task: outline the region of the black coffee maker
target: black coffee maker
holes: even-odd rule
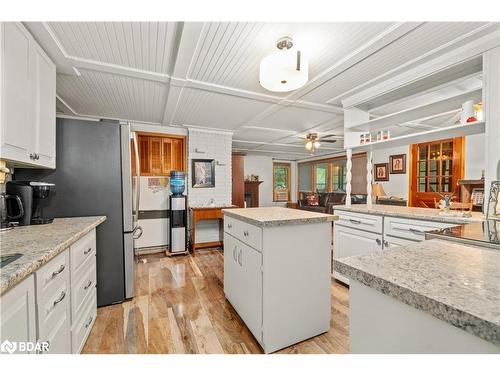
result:
[[[41,201],[49,197],[51,187],[55,186],[54,184],[45,182],[29,181],[8,181],[6,184],[6,194],[15,195],[19,197],[21,201],[24,213],[18,220],[18,225],[28,225],[47,224],[53,222],[53,217],[48,217],[44,216]],[[16,216],[15,207],[8,207],[12,216]]]

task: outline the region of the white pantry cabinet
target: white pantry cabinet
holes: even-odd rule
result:
[[[17,22],[2,22],[0,26],[0,51],[1,55],[0,64],[1,77],[0,98],[0,117],[1,131],[0,158],[7,160],[14,165],[45,168],[55,168],[55,128],[56,84],[56,67],[22,24]]]
[[[0,305],[0,344],[4,345],[2,349],[1,353],[7,353],[11,350],[18,352],[17,342],[27,342],[34,343],[36,339],[35,285],[34,276],[32,275],[1,296]],[[5,340],[9,340],[12,343],[16,343],[16,347],[9,347]]]
[[[224,214],[224,291],[227,298],[267,354],[328,331],[330,325],[331,299],[330,291],[331,237],[331,222],[310,223],[260,227]]]

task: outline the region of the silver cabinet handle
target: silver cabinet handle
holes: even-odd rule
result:
[[[89,254],[92,250],[92,249],[90,246],[88,249],[84,251],[84,255],[85,255]]]
[[[237,261],[236,254],[237,247],[235,244],[233,251],[233,257],[234,261]]]
[[[65,264],[62,264],[59,268],[59,269],[53,272],[51,278],[52,279],[54,278],[59,274],[63,272],[65,268]]]
[[[92,281],[90,279],[87,284],[84,286],[84,290],[86,290],[92,285]]]
[[[227,228],[230,229],[232,228],[232,224],[227,224]]]
[[[35,154],[36,156],[36,160],[39,160],[39,154]]]
[[[349,219],[350,222],[354,224],[361,224],[361,221],[359,220],[353,219]]]
[[[382,241],[378,238],[377,237],[376,242],[379,246],[380,245],[382,244]]]
[[[138,226],[133,230],[132,234],[133,232],[133,237],[134,239],[138,239],[142,236],[143,232],[143,231],[142,227]],[[136,232],[138,231],[139,233],[137,234]]]
[[[243,234],[244,234],[245,238],[246,237],[250,234],[249,233],[246,229]]]
[[[389,247],[389,245],[388,241],[384,240],[383,243],[384,247]]]
[[[34,160],[34,154],[32,153],[30,153],[29,156],[31,160]]]
[[[410,232],[414,233],[415,234],[425,234],[425,232],[424,231],[412,228],[409,228]]]
[[[242,250],[241,248],[238,254],[238,262],[241,267],[242,265]]]
[[[85,329],[87,329],[89,327],[93,320],[93,316],[90,316],[90,317],[88,321],[85,325]]]
[[[60,295],[53,303],[53,307],[57,305],[58,304],[63,301],[66,295],[66,291],[62,291]]]

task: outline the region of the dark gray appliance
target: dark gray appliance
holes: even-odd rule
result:
[[[108,218],[97,228],[97,297],[98,307],[121,302],[125,299],[133,297],[134,285],[134,233],[140,235],[141,230],[137,223],[137,211],[140,179],[131,176],[131,147],[137,157],[137,141],[129,125],[121,125],[117,122],[105,121],[99,122],[58,118],[56,126],[56,146],[57,164],[55,170],[15,169],[14,179],[19,180],[41,180],[55,184],[55,189],[48,199],[43,200],[45,214],[58,217],[94,216],[104,215]]]
[[[6,192],[11,195],[16,196],[20,199],[22,207],[19,207],[15,204],[9,204],[9,211],[14,212],[13,216],[16,217],[10,221],[16,222],[22,226],[27,225],[50,224],[53,220],[53,216],[48,216],[44,213],[42,201],[49,197],[50,191],[54,185],[53,183],[33,181],[8,181],[6,184]],[[17,209],[23,212],[15,212],[17,206]],[[15,202],[16,201],[10,200],[9,203]]]

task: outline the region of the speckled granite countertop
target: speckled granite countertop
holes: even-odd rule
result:
[[[22,254],[23,256],[0,269],[0,295],[4,293],[45,264],[101,223],[106,220],[106,216],[96,216],[93,217],[55,218],[52,224],[15,227],[14,229],[0,233],[0,255],[6,255],[16,253]]]
[[[459,224],[483,221],[484,219],[482,214],[478,212],[472,212],[472,217],[465,217],[461,216],[461,212],[457,211],[455,215],[440,215],[440,210],[438,209],[411,207],[407,207],[386,205],[374,204],[370,206],[366,204],[354,204],[349,207],[344,205],[334,206],[333,209],[338,210],[361,213],[413,219],[436,221],[450,223],[455,223]]]
[[[257,208],[246,208],[224,209],[222,210],[225,215],[241,220],[260,227],[268,227],[288,225],[306,224],[324,222],[330,222],[338,219],[338,216],[325,214],[302,210],[279,207],[259,207]]]
[[[335,270],[348,277],[418,309],[494,344],[500,346],[500,251],[486,248],[470,246],[442,240],[435,239],[368,255],[348,257],[335,261]]]

